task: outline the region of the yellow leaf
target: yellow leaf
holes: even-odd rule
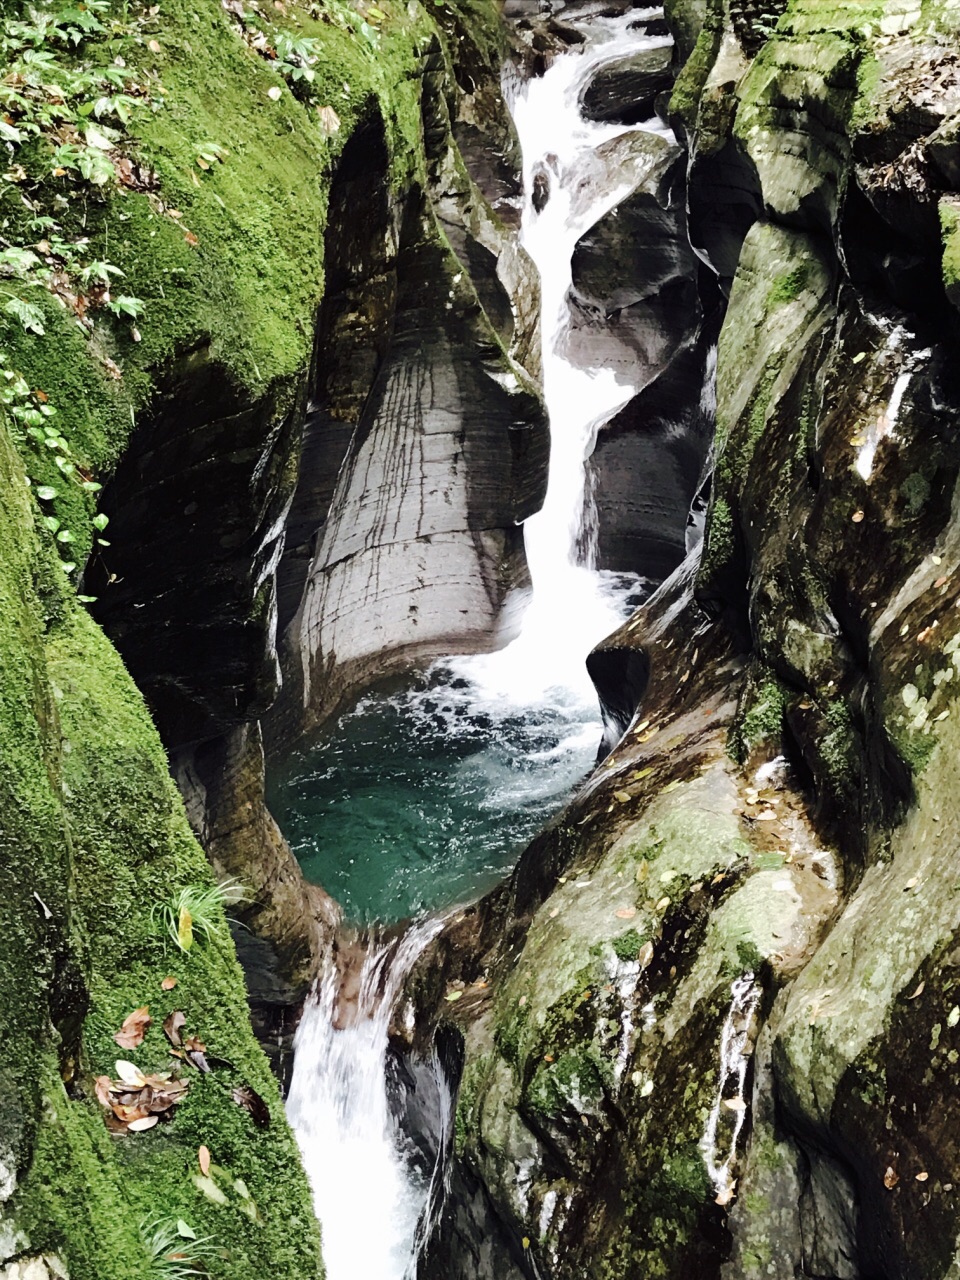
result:
[[[448,992],[445,998],[447,1002],[455,1002],[461,999],[463,995],[463,990],[454,990],[449,992]]]
[[[524,1236],[522,1239],[522,1246],[524,1250],[529,1250],[531,1242],[529,1237]]]
[[[186,951],[190,950],[193,944],[193,936],[192,915],[186,906],[181,906],[179,915],[177,939],[179,945],[182,950]]]

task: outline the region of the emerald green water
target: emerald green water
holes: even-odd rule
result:
[[[356,923],[390,922],[472,900],[489,889],[512,868],[520,851],[546,820],[563,804],[594,762],[602,726],[597,707],[577,699],[559,699],[540,709],[513,708],[504,700],[480,700],[470,682],[441,669],[402,688],[368,694],[311,746],[296,753],[268,777],[268,803],[310,882],[318,883],[342,905],[346,918]]]

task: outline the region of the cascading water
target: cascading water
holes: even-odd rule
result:
[[[341,721],[336,734],[271,785],[270,804],[306,871],[334,892],[353,921],[396,920],[475,897],[508,870],[522,845],[588,770],[603,728],[584,660],[592,647],[619,624],[641,596],[638,579],[597,572],[585,539],[586,463],[597,429],[631,398],[636,388],[607,370],[578,368],[565,357],[573,252],[579,238],[633,188],[639,175],[631,170],[588,181],[600,145],[635,128],[665,133],[658,120],[630,127],[584,121],[579,110],[580,92],[602,64],[670,41],[645,35],[640,22],[657,11],[632,11],[620,19],[594,19],[583,25],[585,44],[556,60],[541,78],[506,87],[524,156],[525,205],[521,240],[541,273],[544,392],[552,430],[548,488],[543,509],[523,527],[533,590],[517,639],[496,654],[445,659],[402,693],[371,695]],[[332,955],[298,1028],[288,1110],[312,1182],[329,1280],[407,1280],[415,1265],[417,1225],[428,1199],[429,1179],[405,1155],[388,1100],[385,1075],[390,1017],[404,977],[440,925],[436,919],[410,927],[398,942],[371,941],[365,954],[345,965]],[[344,745],[344,735],[369,747],[366,767]],[[338,781],[337,760],[349,765]]]
[[[414,962],[442,925],[437,919],[412,926],[399,940],[385,943],[373,939],[357,973],[346,977],[333,956],[302,1016],[296,1037],[294,1069],[286,1110],[301,1149],[323,1232],[323,1253],[328,1280],[403,1280],[411,1264],[418,1223],[428,1197],[429,1180],[415,1174],[403,1155],[385,1086],[389,1023],[399,991]]]

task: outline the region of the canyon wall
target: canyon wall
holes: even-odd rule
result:
[[[666,10],[679,50],[669,116],[686,150],[689,244],[722,298],[716,373],[716,423],[705,539],[637,614],[593,653],[589,664],[609,718],[608,755],[576,800],[526,852],[511,883],[450,927],[414,984],[465,1036],[452,1197],[421,1274],[449,1277],[830,1277],[834,1280],[941,1280],[956,1273],[958,1155],[949,1118],[957,1100],[957,941],[956,652],[959,367],[956,269],[960,15],[952,3],[673,1]]]
[[[545,481],[546,429],[537,389],[536,286],[516,240],[517,154],[498,83],[506,36],[488,4],[362,14],[351,5],[254,6],[172,0],[160,10],[134,7],[109,17],[52,5],[49,25],[14,6],[3,32],[11,76],[27,86],[2,125],[11,168],[5,190],[4,308],[0,317],[0,467],[7,498],[0,520],[2,847],[4,959],[0,1120],[0,1272],[6,1277],[140,1280],[170,1252],[214,1256],[217,1276],[322,1276],[318,1228],[275,1078],[250,1026],[275,1050],[337,922],[336,905],[304,878],[263,802],[265,751],[287,745],[395,659],[492,644],[501,602],[527,581],[517,522],[538,505]],[[104,1100],[134,1107],[138,1071],[183,1074],[185,1099],[138,1133]],[[180,898],[234,878],[243,898],[214,904],[185,918]],[[66,85],[62,97],[30,79],[35,46]],[[172,1058],[164,1020],[181,1011],[192,1040]],[[121,1029],[129,1014],[146,1009],[143,1041]],[[126,1071],[130,1096],[106,1087]]]

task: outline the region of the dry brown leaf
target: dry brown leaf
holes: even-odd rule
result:
[[[163,1023],[163,1030],[170,1043],[177,1048],[181,1047],[183,1042],[180,1032],[186,1021],[185,1013],[178,1010],[170,1013]]]
[[[724,1106],[734,1112],[742,1112],[746,1111],[746,1102],[741,1098],[732,1098],[724,1100]]]
[[[853,523],[861,523],[864,519],[864,513],[862,510],[858,510],[853,513],[852,518]]]
[[[899,1176],[892,1166],[888,1166],[883,1179],[884,1186],[890,1191],[899,1183]]]
[[[202,1173],[205,1177],[209,1174],[211,1159],[211,1155],[209,1150],[206,1145],[201,1145],[198,1150],[198,1162]]]
[[[643,944],[638,957],[639,963],[642,970],[649,966],[653,959],[654,955],[654,946],[653,942],[649,940]]]
[[[271,1119],[269,1108],[260,1095],[249,1085],[244,1084],[233,1089],[231,1096],[233,1101],[248,1111],[257,1125],[262,1128],[270,1127]]]
[[[628,906],[616,910],[615,916],[620,919],[632,919],[637,914],[637,910],[635,906]]]
[[[147,48],[154,53],[158,53],[162,50],[159,42],[154,39],[148,41]]]
[[[920,982],[916,989],[908,998],[912,1000],[918,998],[923,992],[925,988],[925,980]]]
[[[919,1182],[924,1182],[929,1179],[929,1175],[927,1171],[923,1171],[915,1175],[915,1180]]]
[[[119,1031],[113,1037],[118,1046],[125,1049],[133,1049],[139,1047],[143,1040],[147,1029],[152,1023],[148,1006],[144,1006],[135,1010],[126,1017]]]
[[[173,990],[177,984],[177,979],[172,976],[166,976],[161,983],[161,989],[165,991]]]

